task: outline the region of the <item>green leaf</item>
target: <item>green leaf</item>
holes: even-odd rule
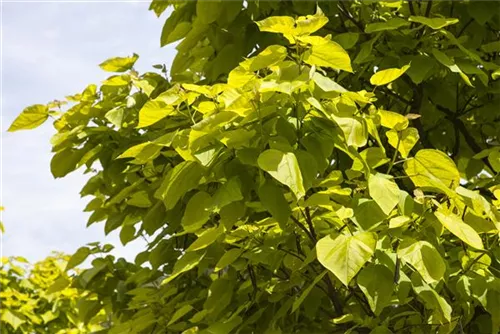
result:
[[[445,228],[460,239],[469,245],[477,249],[484,249],[481,237],[478,234],[472,227],[464,223],[461,218],[451,213],[447,213],[436,211],[435,215]]]
[[[50,165],[52,175],[56,178],[60,178],[65,176],[76,169],[76,167],[85,152],[82,150],[65,149],[58,152],[52,157]]]
[[[432,75],[432,71],[436,64],[435,60],[431,57],[424,55],[417,55],[409,57],[404,59],[411,62],[411,67],[407,70],[406,74],[411,78],[414,83],[419,84]]]
[[[423,24],[435,30],[441,29],[447,26],[455,24],[459,22],[459,19],[455,18],[431,18],[420,16],[410,16],[409,19],[410,22],[415,22]]]
[[[422,149],[413,157],[405,161],[404,166],[405,173],[409,176],[415,186],[435,191],[441,192],[450,193],[450,189],[454,189],[459,185],[460,179],[460,175],[453,161],[444,153],[438,150],[426,149]]]
[[[204,0],[199,0],[201,1],[196,1],[196,10],[197,18],[204,24],[209,24],[216,21],[221,12],[223,5],[221,0],[212,0],[208,1]]]
[[[404,129],[408,127],[409,121],[404,115],[394,112],[380,109],[379,111],[378,109],[378,114],[380,117],[380,122],[382,126],[391,129],[395,129],[399,131]]]
[[[331,79],[320,74],[321,73],[315,72],[312,78],[316,85],[324,91],[327,92],[334,92],[343,93],[347,92],[347,90],[337,83]]]
[[[71,281],[67,278],[64,276],[62,275],[56,279],[48,288],[46,291],[47,294],[52,294],[60,291],[64,289],[70,285],[71,283]]]
[[[366,33],[372,33],[382,31],[390,30],[394,30],[405,26],[409,26],[410,24],[407,20],[396,17],[397,18],[392,18],[385,22],[382,22],[370,23],[366,25],[365,30]]]
[[[446,270],[446,266],[439,252],[433,245],[426,241],[418,241],[411,239],[405,239],[398,248],[397,254],[402,260],[414,267],[427,283],[433,283],[439,281],[444,278],[444,275]]]
[[[423,301],[426,308],[433,311],[432,316],[438,323],[448,323],[451,321],[452,307],[448,303],[445,298],[441,296],[432,288],[421,279],[418,273],[414,272],[411,277],[411,281],[412,287],[417,297]]]
[[[318,6],[316,14],[313,15],[301,16],[295,20],[291,17],[287,16],[277,16],[269,17],[261,21],[255,22],[261,31],[283,34],[291,43],[295,43],[297,37],[300,36],[308,35],[318,30],[328,22],[328,18],[323,13]]]
[[[352,219],[362,230],[373,230],[383,222],[387,217],[378,204],[373,200],[364,199],[360,199],[358,205],[354,209],[354,215]]]
[[[185,231],[189,232],[193,232],[199,229],[206,223],[210,216],[211,211],[213,207],[213,201],[210,195],[205,192],[201,191],[193,195],[187,204],[185,212],[181,223]]]
[[[410,65],[406,65],[399,69],[397,68],[392,68],[378,71],[378,72],[371,76],[370,81],[371,84],[376,86],[380,86],[385,85],[397,79],[407,71],[410,67]]]
[[[388,139],[388,143],[393,147],[397,149],[403,158],[407,158],[411,150],[417,143],[420,137],[417,128],[410,127],[401,131],[391,130],[386,133]]]
[[[163,101],[158,99],[156,100],[150,100],[143,106],[139,112],[139,121],[137,127],[142,128],[147,127],[156,123],[174,112],[174,108]]]
[[[356,44],[359,38],[359,33],[347,32],[345,33],[337,34],[333,37],[333,41],[334,41],[340,45],[346,50],[353,48]]]
[[[147,208],[151,206],[152,204],[146,191],[141,191],[134,193],[127,202],[128,205],[130,205],[143,208]]]
[[[138,55],[134,53],[133,56],[129,57],[117,57],[108,59],[99,65],[103,70],[110,72],[124,72],[129,70],[132,68],[139,57]]]
[[[360,272],[357,278],[357,283],[363,293],[366,297],[369,305],[371,309],[376,315],[380,315],[382,311],[391,301],[394,288],[394,275],[390,269],[383,265],[370,264]]]
[[[243,196],[241,192],[241,187],[240,182],[238,177],[233,177],[223,184],[216,192],[213,197],[213,205],[215,210],[219,210],[223,207],[233,202],[239,201],[243,199]]]
[[[370,147],[360,152],[360,157],[367,163],[370,168],[374,169],[383,165],[390,161],[387,157],[384,151],[379,147]],[[351,169],[359,171],[363,171],[364,167],[362,162],[358,158],[353,161]]]
[[[22,130],[32,129],[37,127],[44,123],[47,119],[49,115],[49,111],[47,106],[38,104],[27,107],[23,110],[20,115],[16,118],[7,131],[12,132]]]
[[[384,213],[388,215],[396,206],[398,204],[400,195],[400,191],[396,183],[393,181],[391,176],[384,174],[378,173],[370,175],[368,182],[368,186],[370,195],[380,207]]]
[[[363,118],[355,116],[351,116],[343,117],[332,114],[331,116],[334,121],[338,124],[344,134],[347,145],[352,146],[356,148],[365,146],[367,142],[368,138],[367,126]]]
[[[219,227],[215,227],[209,228],[202,232],[194,242],[190,245],[186,251],[187,252],[191,252],[206,248],[207,247],[217,240],[218,237],[224,233],[224,226],[222,225],[217,226]]]
[[[474,87],[471,82],[469,78],[463,72],[455,63],[452,59],[451,59],[444,53],[436,49],[432,49],[432,53],[436,60],[445,66],[449,68],[452,72],[457,73],[458,73],[467,85],[471,87]]]
[[[270,149],[263,152],[259,155],[258,162],[259,167],[270,174],[270,175],[283,184],[289,187],[294,193],[298,199],[302,198],[305,194],[302,175],[299,166],[297,159],[293,153],[291,152],[284,153],[275,149]]]
[[[105,114],[105,118],[114,125],[119,128],[121,127],[123,121],[124,113],[124,109],[120,107],[117,107],[112,109]]]
[[[293,28],[295,24],[295,20],[291,17],[287,16],[272,16],[274,17],[269,17],[263,20],[255,22],[259,28],[260,31],[293,35]]]
[[[216,265],[214,270],[215,272],[219,271],[228,266],[238,259],[241,255],[243,252],[243,250],[238,248],[233,248],[223,254],[223,255],[219,260]]]
[[[286,200],[282,190],[272,182],[266,179],[266,182],[259,188],[258,193],[260,200],[265,209],[270,212],[274,219],[283,227],[285,226],[288,220],[292,213],[289,205],[287,200]]]
[[[375,250],[377,239],[377,234],[370,232],[361,232],[351,236],[347,236],[340,234],[334,238],[330,235],[319,240],[316,246],[317,256],[320,263],[334,274],[344,285],[348,286],[349,282],[354,278],[359,271],[372,256]]]
[[[164,202],[167,209],[168,210],[172,209],[177,203],[180,198],[188,191],[194,188],[196,188],[204,173],[204,168],[196,162],[189,161],[185,161],[180,163],[167,173],[161,185],[154,194],[155,198],[162,199]]]
[[[12,326],[15,332],[22,325],[26,322],[26,321],[22,319],[7,309],[2,309],[2,311],[1,318],[2,322],[6,323]]]
[[[499,78],[500,76],[500,68],[498,69],[493,72],[492,72],[491,76],[493,80],[495,80]]]
[[[67,271],[74,268],[85,261],[90,254],[90,249],[87,247],[81,247],[72,255],[66,266],[65,271]]]
[[[204,257],[206,253],[204,252],[187,252],[175,263],[172,274],[162,281],[161,285],[167,284],[183,273],[193,269],[197,266]]]
[[[317,283],[326,275],[328,271],[324,270],[321,274],[316,276],[312,283],[305,289],[303,291],[299,298],[296,299],[293,304],[291,313],[294,313],[300,306],[303,302],[305,298],[306,298]]]
[[[307,64],[312,65],[327,67],[338,70],[343,70],[347,72],[353,72],[349,55],[339,44],[330,40],[316,36],[311,36],[309,37],[302,37],[300,40],[305,43],[312,45],[311,49],[305,53],[304,60]]]
[[[193,308],[193,306],[188,304],[189,305],[185,305],[178,309],[177,310],[172,316],[170,320],[167,325],[168,326],[172,325],[185,315],[190,312]]]
[[[247,59],[239,65],[246,70],[252,72],[260,70],[276,64],[284,60],[287,55],[287,51],[285,47],[280,45],[272,45],[261,51],[257,56]]]

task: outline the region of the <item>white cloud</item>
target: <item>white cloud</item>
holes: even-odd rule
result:
[[[50,122],[35,130],[23,132],[9,133],[4,132],[12,121],[23,108],[31,104],[42,103],[81,91],[87,84],[100,82],[108,75],[96,66],[108,57],[136,53],[141,54],[137,66],[140,71],[150,70],[153,63],[171,63],[173,55],[171,48],[159,49],[159,38],[164,18],[158,19],[153,13],[148,11],[145,3],[3,3],[3,84],[2,147],[3,151],[1,171],[3,178],[2,189],[3,193],[2,204],[7,208],[2,217],[7,230],[3,240],[3,256],[22,255],[33,261],[41,259],[53,250],[71,252],[85,243],[98,240],[120,245],[119,239],[116,233],[104,238],[103,225],[99,223],[85,229],[88,215],[81,212],[89,199],[80,199],[79,192],[88,177],[77,172],[62,179],[54,180],[50,173],[49,165],[51,157],[49,140],[53,132]],[[140,240],[136,245],[118,248],[115,253],[130,260],[144,246]]]

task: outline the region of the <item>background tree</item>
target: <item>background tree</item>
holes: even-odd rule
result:
[[[0,280],[2,288],[0,294],[0,316],[2,333],[44,333],[73,334],[95,332],[103,328],[100,323],[106,320],[104,311],[100,312],[100,307],[96,308],[99,302],[97,296],[85,291],[70,287],[71,279],[65,272],[65,268],[70,256],[56,253],[31,266],[27,260],[21,257],[2,258],[2,266],[0,270]]]
[[[88,224],[103,222],[106,234],[118,228],[123,244],[144,236],[149,245],[131,264],[108,255],[94,260],[91,268],[74,277],[73,287],[92,292],[108,317],[108,333],[463,333],[497,333],[500,327],[499,175],[500,167],[499,124],[499,14],[497,2],[406,2],[198,1],[153,1],[151,7],[158,16],[171,4],[175,9],[167,19],[161,35],[161,45],[179,41],[172,69],[139,74],[132,68],[138,56],[109,59],[100,65],[105,71],[116,72],[99,87],[92,85],[65,100],[26,108],[9,130],[34,128],[51,116],[56,118],[51,169],[55,177],[63,177],[83,165],[91,176],[80,195],[93,197],[84,210],[92,212]],[[73,266],[83,262],[93,250],[83,246],[71,259]]]

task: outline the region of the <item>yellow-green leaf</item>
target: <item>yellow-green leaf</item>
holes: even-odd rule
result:
[[[174,112],[174,108],[163,101],[159,100],[150,100],[143,106],[139,112],[139,121],[137,127],[140,128],[146,127],[154,124]]]
[[[164,280],[163,279],[162,285],[167,284],[181,274],[192,269],[196,267],[204,257],[206,253],[204,252],[187,252],[179,259],[178,259],[174,266],[173,273]]]
[[[404,115],[394,112],[380,109],[378,112],[382,126],[391,129],[402,130],[408,127],[409,121]]]
[[[193,306],[188,304],[189,305],[185,305],[178,309],[172,316],[170,320],[167,325],[168,326],[172,325],[173,324],[178,320],[188,313],[193,309]],[[203,2],[205,1],[200,1]]]
[[[380,22],[370,23],[366,25],[365,30],[366,33],[371,33],[381,31],[390,30],[394,30],[400,28],[400,27],[409,26],[410,24],[407,20],[400,18],[396,17],[384,22]]]
[[[481,237],[479,235],[472,227],[464,223],[461,218],[451,213],[447,213],[436,211],[435,215],[445,228],[460,239],[469,245],[477,249],[484,249]]]
[[[405,239],[398,248],[397,254],[402,260],[415,268],[427,283],[432,283],[443,279],[446,268],[444,261],[436,248],[430,243],[426,241],[418,241],[411,239]]]
[[[368,186],[370,195],[372,197],[382,210],[387,215],[395,208],[399,201],[400,193],[399,189],[397,185],[390,176],[384,174],[379,173],[370,175],[368,182]]]
[[[108,59],[99,65],[103,70],[110,72],[124,72],[131,69],[132,68],[139,57],[138,55],[134,53],[133,56],[129,57],[117,57]]]
[[[304,60],[307,64],[333,68],[331,69],[342,70],[349,72],[353,72],[349,55],[340,45],[326,38],[315,36],[300,37],[301,42],[312,45],[310,50],[305,53]]]
[[[410,16],[409,19],[410,22],[415,22],[423,24],[435,30],[437,30],[445,27],[451,25],[455,24],[459,22],[459,19],[455,18],[441,18],[443,17],[435,18],[431,18],[420,16]]]
[[[219,227],[214,227],[207,229],[201,233],[195,241],[190,245],[186,251],[187,252],[191,252],[206,248],[207,247],[217,240],[218,237],[224,233],[224,226],[222,225],[217,226]]]
[[[330,235],[323,238],[316,244],[317,257],[320,263],[334,274],[344,285],[348,286],[350,282],[364,265],[372,256],[375,250],[377,239],[377,234],[370,232],[363,232],[350,236],[340,234],[334,238]]]
[[[471,82],[467,75],[463,73],[463,72],[457,64],[444,53],[436,49],[432,49],[432,53],[436,60],[445,66],[449,68],[452,72],[457,73],[458,73],[467,85],[471,87],[474,87]]]
[[[38,104],[27,107],[21,113],[14,121],[10,126],[8,130],[10,132],[21,130],[32,129],[37,127],[44,123],[48,119],[49,113],[47,106]]]
[[[405,161],[404,165],[404,169],[406,173],[417,187],[427,188],[430,190],[441,192],[450,193],[450,189],[454,189],[459,185],[460,179],[460,175],[454,162],[444,153],[438,150],[428,149],[422,149],[413,157]]]
[[[407,158],[411,150],[419,140],[419,134],[416,128],[411,127],[405,129],[401,131],[391,130],[386,133],[387,138],[389,143],[392,147],[397,148],[399,152],[403,158]]]
[[[399,69],[397,68],[392,68],[378,71],[378,72],[371,76],[370,81],[371,84],[376,86],[380,86],[385,85],[397,79],[407,71],[410,66],[411,65],[406,65]]]
[[[199,229],[206,223],[210,216],[211,210],[213,206],[213,201],[210,195],[204,191],[200,191],[191,197],[187,204],[181,223],[185,231],[189,232],[193,232]]]
[[[263,152],[259,155],[258,162],[259,167],[270,174],[270,175],[283,184],[289,187],[294,193],[298,199],[302,198],[305,194],[302,175],[299,166],[296,156],[291,152],[282,152],[275,149],[270,149]]]

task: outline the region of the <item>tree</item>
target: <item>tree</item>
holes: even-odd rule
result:
[[[0,324],[2,333],[44,333],[73,334],[94,332],[103,328],[99,323],[106,320],[105,313],[95,306],[99,304],[97,296],[90,294],[89,292],[70,287],[71,279],[64,270],[70,256],[56,253],[31,266],[27,260],[21,257],[2,258],[2,266],[0,270],[0,280],[2,288],[0,295]]]
[[[118,228],[123,245],[140,236],[148,239],[148,247],[131,263],[108,256],[92,261],[92,267],[74,278],[73,286],[95,293],[110,319],[108,333],[178,333],[497,333],[500,329],[500,208],[499,83],[499,5],[495,2],[405,2],[197,1],[152,1],[151,8],[159,16],[169,6],[175,6],[162,31],[161,45],[179,41],[172,69],[140,74],[132,68],[138,56],[109,59],[100,65],[105,71],[116,72],[99,87],[90,84],[82,93],[49,104],[27,107],[9,129],[14,130],[33,128],[54,116],[52,173],[57,179],[83,166],[91,176],[80,195],[93,197],[84,210],[93,212],[87,224],[103,222],[106,234]],[[73,258],[78,265],[86,258],[90,248],[82,247]],[[63,102],[72,104],[62,111]]]

